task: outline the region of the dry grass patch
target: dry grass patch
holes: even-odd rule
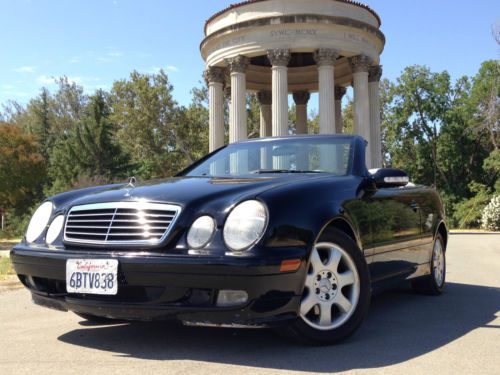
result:
[[[10,259],[6,257],[0,257],[0,280],[4,280],[13,278],[15,276],[15,272],[12,266]]]

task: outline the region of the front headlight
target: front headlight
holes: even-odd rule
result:
[[[53,208],[53,204],[50,202],[45,202],[36,210],[33,216],[30,221],[26,234],[26,238],[27,242],[32,243],[38,239],[45,229],[50,219],[52,212]]]
[[[267,222],[267,212],[266,208],[261,202],[254,200],[248,200],[236,206],[229,215],[226,221],[223,232],[224,240],[226,244],[231,250],[238,251],[246,250],[247,249],[258,241],[263,235]]]
[[[211,239],[215,230],[215,223],[213,218],[209,216],[201,216],[193,223],[188,233],[187,238],[188,245],[193,249],[199,249],[205,247]]]
[[[46,239],[45,239],[47,244],[50,245],[58,238],[63,226],[64,222],[64,215],[59,215],[51,223],[47,232]]]

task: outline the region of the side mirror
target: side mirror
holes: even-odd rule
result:
[[[382,168],[380,169],[370,170],[370,174],[371,173],[375,182],[376,187],[379,188],[404,187],[409,183],[409,176],[403,171],[398,169],[388,168]]]

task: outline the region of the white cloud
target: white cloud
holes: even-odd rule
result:
[[[72,77],[67,77],[68,81],[71,83],[73,83],[79,85],[84,85],[93,82],[99,82],[101,78],[95,77],[75,76]]]
[[[164,68],[168,71],[175,72],[179,72],[179,68],[175,66],[171,65],[169,65]]]
[[[75,64],[80,62],[80,59],[76,57],[70,59],[69,58],[68,63]]]
[[[147,73],[152,74],[156,74],[162,69],[159,67],[152,67],[147,70]]]
[[[121,57],[125,54],[121,51],[112,51],[107,53],[107,56],[112,57]]]
[[[96,57],[96,62],[101,63],[108,63],[113,62],[122,57],[126,54],[125,53],[121,51],[117,50],[112,50],[108,52],[105,55]]]
[[[178,72],[181,70],[175,66],[171,65],[167,65],[169,66],[161,67],[152,67],[147,70],[147,73],[151,74],[155,74],[159,73],[162,68],[164,71],[173,72]]]
[[[22,67],[14,68],[15,73],[16,72],[21,73],[34,73],[36,68],[35,66],[20,66]]]
[[[37,82],[43,85],[54,85],[56,84],[55,79],[53,76],[50,76],[42,75],[37,78]]]
[[[111,58],[107,57],[97,57],[96,60],[96,62],[101,63],[107,63],[111,61]]]

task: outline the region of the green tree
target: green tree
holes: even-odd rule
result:
[[[439,186],[441,181],[447,186],[451,186],[446,174],[439,162],[437,154],[439,132],[446,114],[450,107],[451,90],[449,73],[433,73],[427,67],[419,66],[412,66],[405,69],[402,74],[397,80],[397,84],[393,90],[393,107],[394,114],[388,136],[388,140],[394,146],[389,151],[394,166],[405,165],[410,167],[410,173],[413,178],[423,183]],[[410,156],[406,150],[412,150]]]
[[[202,88],[194,88],[191,93],[192,95],[192,101],[188,107],[181,107],[175,110],[174,131],[175,141],[175,149],[178,154],[175,159],[178,160],[178,165],[172,167],[178,171],[186,167],[190,164],[199,159],[208,153],[208,130],[209,116],[207,107],[208,97],[206,86],[202,86]]]
[[[177,158],[175,132],[176,104],[172,96],[173,87],[170,82],[166,73],[162,70],[157,74],[148,75],[132,71],[129,80],[120,80],[115,82],[111,93],[112,109],[111,120],[117,127],[117,137],[127,153],[131,155],[133,163],[138,165],[137,174],[142,177],[148,178],[172,175],[179,164]]]
[[[346,106],[343,108],[342,112],[343,112],[342,116],[343,122],[343,133],[346,134],[353,134],[354,132],[354,104],[352,100],[353,99],[348,98],[348,102]]]
[[[118,178],[125,177],[130,168],[129,157],[123,152],[121,147],[116,141],[114,135],[114,127],[110,120],[110,107],[107,100],[107,96],[104,91],[98,90],[91,98],[78,125],[61,138],[54,150],[51,160],[50,172],[53,182],[52,190],[60,191],[80,183],[82,179],[106,183]]]
[[[248,138],[258,138],[260,133],[260,105],[256,94],[252,92],[247,95],[247,134]]]
[[[41,147],[41,153],[47,161],[50,150],[52,142],[51,131],[51,127],[49,101],[49,92],[43,88],[38,101],[34,103],[33,113],[34,120],[33,127],[32,131],[37,137]]]

